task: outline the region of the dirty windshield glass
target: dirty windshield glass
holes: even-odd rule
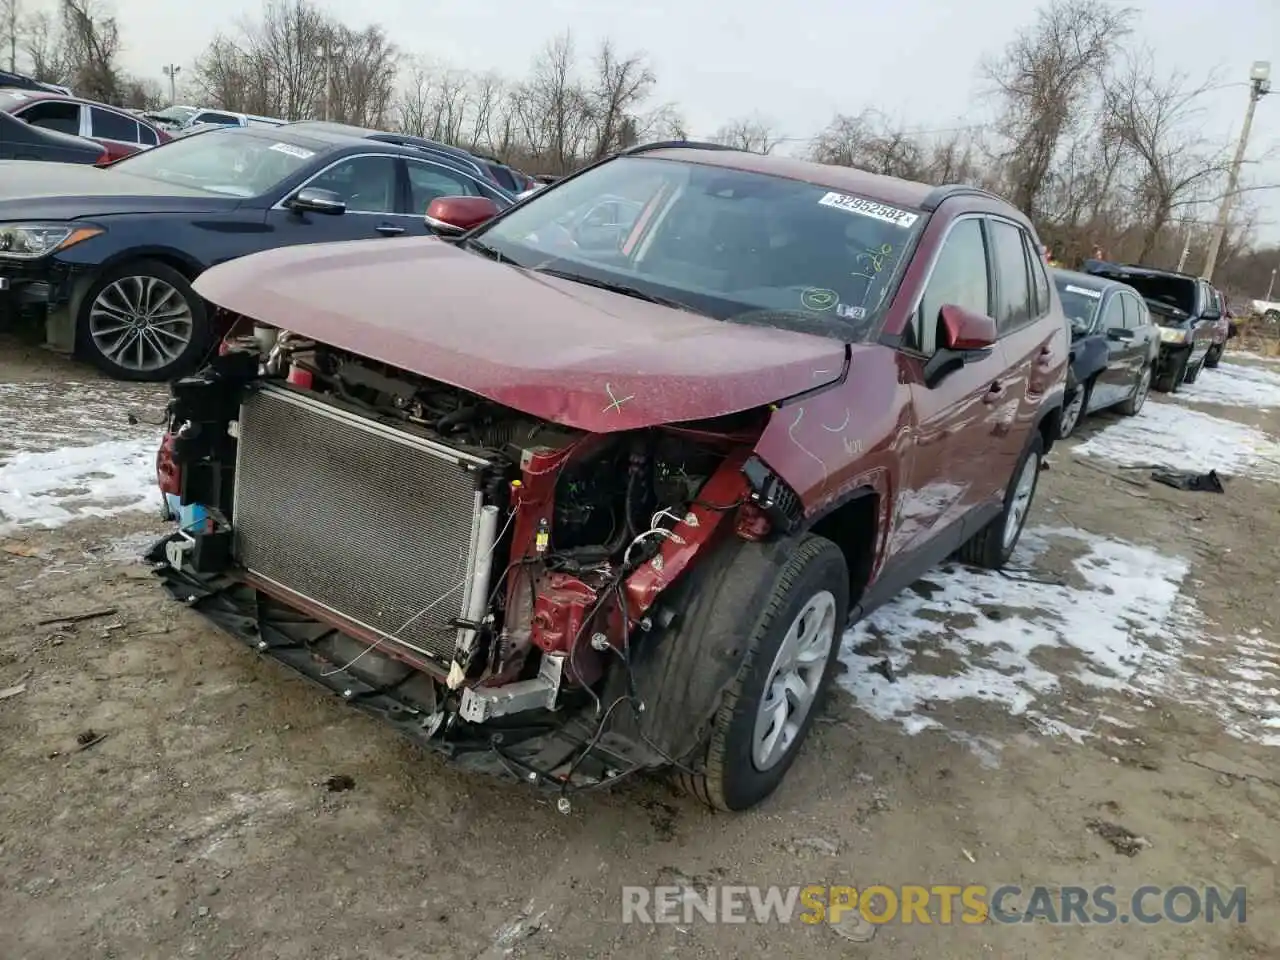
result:
[[[210,131],[197,136],[178,139],[119,161],[112,168],[137,176],[226,196],[249,197],[261,195],[309,163],[315,155],[315,151],[307,147],[235,129]]]
[[[923,217],[918,212],[794,180],[675,160],[634,157],[612,161],[540,194],[475,236],[474,248],[511,263],[658,302],[671,302],[719,319],[784,327],[853,340],[868,336],[890,298]]]
[[[1065,313],[1073,328],[1083,330],[1091,327],[1102,298],[1101,291],[1087,285],[1062,277],[1055,277],[1055,282]]]

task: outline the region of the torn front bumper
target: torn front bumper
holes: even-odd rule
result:
[[[418,745],[448,758],[463,769],[522,781],[564,795],[609,786],[632,773],[664,766],[667,758],[630,738],[599,730],[601,721],[589,703],[580,710],[530,711],[480,723],[469,722],[462,711],[444,701],[428,704],[422,696],[410,696],[404,679],[389,678],[385,681],[355,672],[351,658],[327,659],[318,649],[318,642],[339,632],[331,626],[270,598],[238,576],[223,574],[207,576],[173,566],[183,555],[178,546],[191,539],[177,532],[155,543],[144,557],[169,593],[260,655],[277,661],[367,714],[375,716]]]

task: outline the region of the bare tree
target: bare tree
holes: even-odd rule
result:
[[[1107,82],[1106,110],[1116,136],[1135,163],[1128,191],[1143,220],[1137,259],[1144,259],[1155,249],[1160,233],[1169,222],[1176,208],[1195,203],[1203,197],[1203,191],[1225,171],[1225,157],[1210,148],[1193,129],[1198,101],[1212,84],[1190,85],[1186,76],[1178,73],[1163,78],[1156,73],[1150,52],[1128,58],[1125,69]]]
[[[594,59],[594,81],[586,96],[595,132],[595,143],[591,150],[591,159],[600,159],[624,147],[633,145],[639,133],[639,122],[635,115],[635,109],[647,99],[657,78],[641,53],[620,58],[610,41],[605,39]]]
[[[1035,25],[1016,36],[999,60],[985,65],[985,72],[996,87],[1003,103],[999,127],[1010,145],[1004,158],[1012,202],[1031,215],[1039,214],[1038,203],[1063,139],[1083,118],[1083,108],[1097,87],[1122,38],[1128,34],[1133,11],[1112,6],[1100,0],[1055,0],[1039,11]]]
[[[157,110],[166,103],[166,95],[162,86],[155,78],[130,77],[121,79],[119,94],[119,104],[125,107],[142,110]]]
[[[60,23],[47,11],[38,11],[27,19],[23,33],[21,48],[30,64],[31,75],[38,81],[51,83],[65,83],[71,79],[71,64]]]
[[[90,99],[112,102],[118,101],[120,76],[116,61],[120,47],[118,26],[114,17],[107,14],[97,0],[61,0],[63,35],[68,63],[74,71],[73,81],[78,93]]]
[[[7,49],[8,55],[8,70],[14,73],[17,69],[17,55],[19,44],[21,28],[23,22],[21,6],[18,0],[0,0],[0,39],[1,49]]]
[[[732,120],[720,127],[712,137],[712,141],[746,151],[768,155],[783,140],[769,121],[757,114]]]

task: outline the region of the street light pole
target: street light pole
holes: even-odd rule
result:
[[[1236,192],[1240,171],[1247,145],[1256,106],[1259,100],[1270,91],[1270,62],[1258,61],[1253,64],[1250,76],[1249,102],[1237,147],[1228,175],[1226,190],[1221,202],[1216,226],[1209,245],[1202,275],[1206,280],[1211,280],[1221,247],[1229,224],[1230,208]]]
[[[1277,273],[1277,269],[1273,268],[1270,274],[1270,280],[1266,295],[1263,299],[1266,302],[1271,302],[1271,298],[1275,285]]]
[[[181,66],[174,64],[169,64],[162,68],[163,74],[169,79],[170,91],[170,105],[176,104],[176,76],[182,70]]]

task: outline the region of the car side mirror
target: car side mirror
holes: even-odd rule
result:
[[[1106,335],[1109,340],[1128,342],[1135,339],[1135,332],[1126,328],[1109,328]]]
[[[425,215],[426,226],[438,235],[449,237],[459,236],[484,223],[499,213],[498,205],[488,197],[468,196],[447,196],[433,199],[428,206]]]
[[[308,187],[297,192],[285,205],[290,209],[298,212],[311,212],[329,215],[340,215],[345,213],[346,207],[345,201],[337,194],[331,191]]]
[[[998,338],[997,328],[994,320],[986,315],[952,304],[944,304],[939,311],[938,318],[940,342],[934,354],[926,363],[923,371],[926,385],[931,388],[967,363],[987,357]]]

